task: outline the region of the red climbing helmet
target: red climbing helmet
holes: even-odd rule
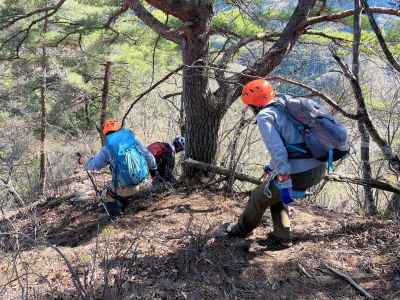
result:
[[[104,137],[107,133],[111,132],[118,131],[122,126],[120,121],[112,119],[109,119],[104,122],[102,130]]]
[[[275,92],[271,84],[267,81],[263,79],[258,79],[248,82],[244,87],[242,91],[242,102],[247,105],[252,105],[258,107],[263,107],[267,105],[272,101],[275,96]]]

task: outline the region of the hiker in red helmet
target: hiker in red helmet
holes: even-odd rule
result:
[[[175,154],[185,150],[185,137],[177,136],[172,143],[158,142],[153,143],[148,146],[148,150],[152,153],[156,160],[157,166],[158,171],[161,178],[165,181],[171,183],[176,183],[176,180],[173,174],[175,163]]]
[[[270,208],[272,217],[273,229],[271,233],[265,241],[266,247],[282,249],[291,246],[292,234],[288,212],[288,205],[296,198],[304,197],[306,189],[319,183],[325,174],[327,157],[334,153],[346,154],[346,149],[337,152],[334,145],[325,149],[319,139],[315,139],[315,128],[302,122],[316,116],[308,112],[314,109],[315,115],[322,116],[321,120],[328,122],[328,114],[322,112],[322,108],[312,100],[308,99],[297,100],[298,98],[287,99],[284,95],[276,95],[272,85],[264,79],[257,79],[246,84],[242,92],[242,102],[254,112],[263,141],[271,157],[271,161],[264,169],[263,182],[252,193],[245,209],[236,224],[230,224],[226,229],[229,236],[238,237],[248,237],[260,223],[266,209]],[[335,129],[339,125],[331,118],[328,123],[320,126],[330,126]],[[316,158],[315,149],[319,150],[325,156]],[[314,139],[315,145],[309,144],[309,135]],[[345,140],[347,136],[347,131],[343,130],[342,135]],[[304,117],[302,121],[295,119],[300,114],[304,114],[298,118]],[[293,104],[297,105],[293,111]],[[330,149],[327,153],[326,149]]]

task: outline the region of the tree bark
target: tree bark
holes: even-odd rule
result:
[[[182,50],[183,62],[185,66],[183,72],[183,85],[182,100],[184,104],[185,118],[185,136],[187,140],[185,152],[186,156],[201,161],[209,163],[213,163],[215,159],[217,149],[218,133],[222,117],[222,109],[216,104],[209,88],[208,71],[207,66],[208,62],[209,36],[211,25],[212,11],[208,6],[198,8],[198,15],[190,21],[192,25],[187,27],[185,31],[184,41],[182,44]],[[184,172],[186,177],[197,177],[199,170],[190,167],[186,167]]]
[[[103,146],[104,144],[104,136],[102,132],[102,129],[107,116],[108,101],[109,87],[110,82],[111,78],[111,69],[112,63],[108,60],[105,65],[104,79],[103,82],[102,95],[101,99],[102,99],[101,113],[100,120],[100,129],[99,131],[102,143]]]
[[[370,181],[372,177],[372,172],[370,164],[370,146],[369,148],[370,138],[368,132],[364,124],[360,121],[358,121],[358,126],[361,137],[361,144],[360,148],[361,164],[362,178],[366,181]],[[372,189],[368,186],[364,186],[364,210],[367,215],[373,215],[377,214],[377,210]]]
[[[158,0],[145,0],[148,4],[176,17],[182,21],[183,25],[177,29],[171,28],[157,20],[150,12],[145,9],[139,0],[126,0],[135,13],[145,24],[164,37],[180,45],[182,50],[182,56],[185,67],[183,74],[183,87],[182,100],[184,104],[185,116],[185,135],[187,139],[186,155],[192,158],[211,163],[215,160],[217,146],[218,132],[223,115],[240,94],[241,90],[237,85],[225,85],[219,88],[217,92],[213,94],[209,91],[207,73],[208,55],[213,3],[208,0],[193,1],[175,0],[162,1]],[[265,75],[274,69],[290,51],[300,35],[304,32],[304,25],[311,11],[315,4],[316,0],[300,0],[283,33],[267,54],[246,71],[250,74]],[[199,171],[189,167],[185,167],[185,175],[189,177],[195,177]],[[250,79],[245,76],[240,76],[230,81],[241,83]]]
[[[361,13],[362,9],[360,0],[354,0],[354,4],[353,33],[354,36],[353,41],[353,51],[352,72],[355,78],[359,81],[359,53],[361,34]],[[370,150],[369,145],[370,139],[369,134],[362,120],[358,120],[358,128],[360,132],[361,140],[360,149],[362,169],[362,178],[367,181],[370,181],[372,177],[372,173],[370,163]],[[364,186],[364,210],[367,215],[373,215],[377,213],[377,209],[375,203],[372,189],[368,186]],[[358,114],[362,113],[362,109],[358,103]]]
[[[41,128],[40,143],[40,172],[39,176],[40,180],[39,187],[39,195],[43,195],[46,189],[47,173],[46,169],[47,165],[47,153],[46,155],[47,147],[47,73],[48,65],[47,50],[46,45],[44,40],[41,48],[42,52],[41,62],[42,76],[42,81],[40,90],[41,98]],[[48,32],[48,18],[46,17],[44,21],[43,34],[44,35]]]

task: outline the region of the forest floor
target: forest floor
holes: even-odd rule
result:
[[[266,212],[261,226],[248,239],[227,238],[223,232],[224,224],[235,221],[246,203],[245,197],[225,197],[223,193],[183,188],[157,195],[131,204],[126,214],[113,223],[109,222],[103,210],[94,201],[92,193],[83,201],[72,201],[74,198],[39,205],[29,213],[4,214],[0,221],[0,232],[20,232],[24,235],[0,236],[0,299],[77,299],[78,295],[101,299],[364,299],[359,292],[327,269],[326,264],[341,272],[345,273],[377,299],[400,299],[400,224],[390,220],[366,219],[350,214],[341,214],[318,207],[306,202],[298,202],[295,206],[292,224],[297,238],[292,248],[271,252],[261,245],[271,228],[270,213]],[[72,188],[76,191],[89,190],[90,181],[76,182]],[[72,279],[71,274],[80,279],[81,287],[77,289]],[[61,251],[70,264],[73,271],[69,270],[62,256],[56,250]]]

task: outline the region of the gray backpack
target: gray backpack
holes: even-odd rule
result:
[[[274,105],[282,108],[288,115],[303,136],[304,140],[304,144],[295,144],[297,145],[285,144],[288,150],[289,158],[314,158],[318,160],[331,163],[344,157],[349,153],[349,147],[347,129],[329,113],[325,110],[323,106],[312,100],[307,98],[294,98],[283,95],[278,95],[284,102],[274,102]]]

